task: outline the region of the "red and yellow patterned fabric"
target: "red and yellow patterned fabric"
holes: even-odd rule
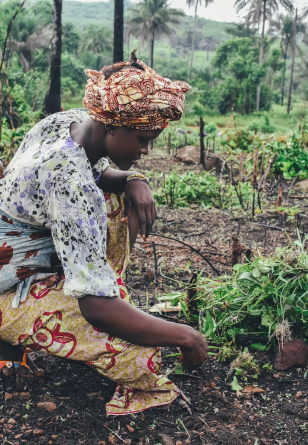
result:
[[[26,301],[20,303],[17,309],[12,308],[11,303],[14,293],[9,291],[0,295],[0,327],[1,339],[15,345],[19,344],[36,351],[72,360],[83,361],[108,378],[118,383],[116,391],[112,399],[106,405],[107,415],[123,415],[139,412],[152,407],[169,404],[179,395],[179,390],[168,378],[161,373],[161,352],[159,347],[146,347],[138,346],[100,331],[88,323],[81,314],[77,299],[64,295],[63,289],[65,277],[63,276],[55,280],[46,279],[31,285]],[[127,290],[123,280],[123,276],[128,258],[128,233],[127,224],[121,223],[123,207],[123,200],[115,195],[105,194],[108,215],[107,242],[107,254],[108,260],[115,273],[120,290],[121,298],[129,301]]]
[[[83,104],[88,110],[91,117],[95,120],[116,126],[124,126],[144,130],[149,130],[162,129],[167,126],[169,121],[176,121],[180,119],[184,110],[184,105],[185,95],[190,89],[190,85],[181,81],[172,81],[162,77],[149,67],[143,62],[138,60],[137,62],[145,71],[133,68],[128,68],[130,62],[123,62],[124,69],[115,73],[106,79],[102,72],[87,69],[85,72],[90,78],[87,82]]]

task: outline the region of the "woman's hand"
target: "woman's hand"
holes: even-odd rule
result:
[[[198,331],[193,330],[194,333],[191,332],[191,345],[184,347],[180,347],[182,353],[180,362],[181,361],[189,371],[198,368],[205,360],[209,358],[208,355],[209,348],[206,342]]]
[[[124,216],[121,221],[124,222],[128,220],[132,212],[133,208],[135,209],[138,217],[140,229],[140,233],[143,239],[146,241],[150,233],[153,225],[157,216],[155,201],[152,194],[151,190],[147,183],[137,180],[133,180],[128,182],[125,189],[124,206]]]

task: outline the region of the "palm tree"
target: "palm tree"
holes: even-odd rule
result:
[[[293,22],[292,18],[288,15],[286,16],[280,15],[277,20],[272,23],[274,30],[278,31],[280,35],[280,45],[284,61],[282,72],[281,94],[281,98],[280,103],[282,107],[284,105],[285,85],[286,72],[287,66],[287,61],[288,53],[293,41]]]
[[[263,11],[263,0],[256,0],[250,4],[247,14],[245,18],[245,22],[246,26],[249,24],[257,25],[258,30],[260,29],[261,21],[262,23]],[[266,7],[266,20],[271,20],[271,11],[268,5]]]
[[[107,51],[112,51],[113,47],[112,31],[104,26],[99,28],[95,25],[91,25],[87,27],[82,39],[82,43],[81,47],[83,52],[92,52],[96,54],[101,54]]]
[[[217,44],[216,40],[212,37],[207,37],[207,38],[199,43],[199,48],[203,49],[203,50],[207,51],[207,62],[209,59],[209,52],[212,52],[216,50]]]
[[[193,35],[192,42],[191,56],[190,65],[190,78],[191,76],[193,64],[193,56],[195,44],[195,34],[196,30],[197,14],[197,9],[200,4],[201,7],[202,1],[203,0],[186,0],[186,2],[189,7],[194,6],[195,6],[194,21]],[[205,6],[205,7],[209,7],[207,6],[215,1],[214,0],[204,0]]]
[[[149,42],[150,56],[150,66],[153,67],[154,47],[155,39],[160,36],[172,36],[173,30],[170,26],[171,24],[176,25],[180,24],[179,18],[184,16],[184,13],[180,10],[169,7],[167,0],[142,0],[136,6],[130,10],[130,15],[127,21],[131,35],[141,39],[141,40]]]
[[[62,0],[54,0],[53,6],[54,8],[53,31],[53,36],[51,56],[50,65],[50,77],[48,89],[44,100],[43,107],[43,114],[52,114],[61,111],[61,58],[62,36]]]
[[[293,10],[293,0],[235,0],[235,5],[237,12],[238,12],[250,5],[250,10],[254,7],[256,11],[260,11],[254,16],[257,17],[260,13],[260,19],[262,24],[261,39],[259,58],[259,65],[263,64],[264,58],[265,31],[265,26],[266,22],[274,13],[278,11],[280,5],[289,10]],[[257,105],[256,110],[259,111],[260,105],[260,101],[261,85],[259,85],[257,89]]]
[[[114,0],[114,24],[113,59],[114,63],[123,61],[124,57],[124,18],[124,0]]]

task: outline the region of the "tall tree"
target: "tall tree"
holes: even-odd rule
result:
[[[130,31],[131,34],[136,37],[149,42],[150,65],[153,69],[154,55],[154,46],[156,38],[163,35],[168,36],[172,36],[173,30],[171,24],[176,25],[180,24],[180,17],[184,16],[184,13],[178,9],[170,8],[168,4],[168,0],[142,0],[136,6],[130,10],[130,15],[127,20]]]
[[[209,52],[212,52],[216,50],[217,44],[216,40],[212,37],[207,37],[207,38],[199,43],[199,47],[207,52],[207,62],[209,59]]]
[[[297,35],[296,31],[298,14],[298,10],[296,7],[293,23],[293,32],[292,53],[292,58],[291,71],[289,89],[288,103],[287,107],[287,111],[288,115],[290,113],[293,84],[293,79],[295,62],[296,50],[296,35]]]
[[[202,5],[202,0],[186,0],[187,5],[190,7],[194,6],[195,7],[194,18],[194,26],[193,30],[192,47],[191,51],[190,70],[190,78],[191,76],[193,64],[193,57],[195,45],[195,38],[197,19],[197,10],[199,5]],[[209,7],[207,6],[215,1],[214,0],[204,0],[205,6],[205,7]]]
[[[50,65],[50,78],[47,92],[44,100],[43,107],[43,114],[52,114],[61,111],[61,59],[62,37],[62,0],[54,0],[53,7],[54,11],[53,26],[53,32],[52,47]]]
[[[265,28],[266,22],[273,13],[277,12],[280,5],[288,10],[292,10],[293,6],[293,0],[262,0],[262,5],[260,0],[235,0],[235,6],[238,12],[244,9],[249,5],[251,10],[254,4],[257,11],[258,10],[261,17],[262,30],[261,31],[261,39],[259,57],[259,64],[262,65],[264,61],[264,55],[265,33]],[[257,88],[257,98],[256,111],[259,111],[260,107],[260,102],[261,84],[259,84]]]
[[[124,0],[114,0],[114,35],[113,58],[114,63],[123,61],[124,57]]]
[[[9,88],[9,81],[6,69],[6,65],[8,50],[8,45],[14,22],[19,14],[23,11],[26,4],[27,0],[23,0],[18,4],[17,2],[15,10],[12,11],[12,15],[8,19],[8,21],[5,34],[3,36],[3,41],[1,38],[0,47],[0,142],[1,140],[2,133],[3,113],[3,80]]]

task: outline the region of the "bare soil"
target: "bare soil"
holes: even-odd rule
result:
[[[6,378],[7,400],[3,399],[0,415],[0,437],[3,444],[97,444],[122,443],[136,445],[225,444],[308,444],[308,380],[302,379],[306,370],[302,368],[292,369],[285,373],[262,374],[256,383],[265,393],[243,396],[237,395],[230,387],[230,381],[227,377],[229,366],[212,358],[202,366],[202,372],[186,372],[180,375],[172,374],[171,378],[190,401],[189,406],[179,397],[171,407],[152,409],[136,415],[106,418],[104,405],[113,395],[116,385],[82,363],[74,362],[40,354],[35,354],[37,364],[46,371],[45,378],[23,380],[23,393],[14,392],[13,379]],[[209,260],[219,273],[229,273],[231,266],[230,244],[232,233],[239,234],[242,244],[254,254],[273,252],[277,246],[284,246],[297,237],[295,223],[282,220],[278,214],[266,213],[252,221],[244,218],[236,212],[216,210],[205,210],[193,207],[181,209],[158,208],[159,218],[153,235],[146,244],[140,238],[132,255],[126,278],[128,288],[134,304],[146,311],[157,302],[155,296],[184,289],[194,271],[204,270],[204,274],[215,276],[215,272],[199,253]],[[174,162],[171,156],[163,158],[152,152],[146,161],[140,163],[140,171],[168,172],[171,168],[179,172],[189,169],[199,170],[199,166],[186,167]],[[37,406],[37,402],[55,402],[57,408],[51,413]],[[164,358],[163,371],[175,367],[176,358]],[[157,257],[157,285],[154,285],[154,269],[153,240],[155,244]],[[256,356],[261,365],[275,358],[264,353]],[[184,318],[178,318],[177,313],[168,313],[165,317],[179,323],[186,323]],[[305,215],[306,199],[293,200],[292,205],[299,202]],[[266,224],[287,229],[287,236],[285,231],[265,228]],[[306,216],[301,216],[301,230],[305,231]],[[193,247],[197,252],[175,241],[180,240]],[[174,353],[175,349],[165,348],[163,355]],[[108,428],[118,434],[122,439],[115,438]],[[281,378],[288,379],[288,383],[279,383]],[[191,263],[190,269],[185,268],[187,263]]]

